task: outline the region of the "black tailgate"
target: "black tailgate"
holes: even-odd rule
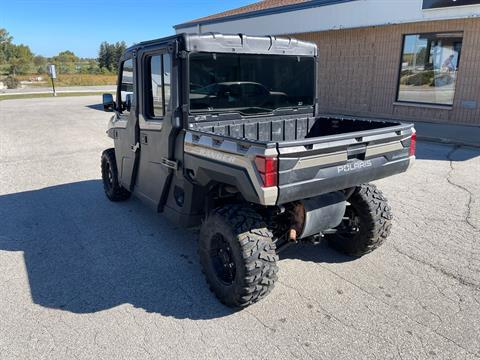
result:
[[[413,132],[412,124],[403,124],[385,128],[316,138],[311,138],[299,141],[283,142],[278,143],[279,161],[279,177],[278,182],[279,192],[277,204],[281,204],[355,186],[374,180],[406,171],[410,163],[409,148],[409,140]]]

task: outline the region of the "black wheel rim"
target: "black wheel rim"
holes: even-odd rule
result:
[[[346,209],[345,214],[341,223],[337,228],[336,235],[341,238],[347,239],[351,239],[357,236],[360,231],[360,223],[361,221],[355,208],[350,204]]]
[[[234,263],[231,247],[221,234],[217,234],[212,237],[210,256],[214,271],[218,279],[223,283],[227,285],[231,285],[235,280],[236,270],[235,261]]]

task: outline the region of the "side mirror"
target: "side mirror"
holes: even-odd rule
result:
[[[104,111],[109,111],[114,109],[115,107],[115,103],[113,99],[113,95],[109,93],[107,93],[102,95],[102,100]]]

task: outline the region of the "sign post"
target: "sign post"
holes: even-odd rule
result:
[[[50,75],[52,83],[53,95],[54,96],[56,96],[56,92],[54,83],[54,79],[56,79],[57,78],[56,73],[56,68],[54,64],[49,64],[48,67],[48,74]]]

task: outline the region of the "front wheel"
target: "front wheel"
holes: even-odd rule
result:
[[[272,240],[273,235],[267,228],[261,216],[255,210],[239,205],[230,205],[215,209],[206,219],[200,230],[199,249],[200,262],[210,288],[222,303],[230,307],[237,308],[245,307],[259,301],[270,293],[277,278],[276,274],[278,270],[276,263],[278,259],[275,246]]]
[[[101,167],[102,177],[104,189],[106,195],[110,200],[115,202],[127,200],[130,197],[131,193],[120,185],[118,177],[118,173],[116,161],[115,156],[115,150],[112,148],[106,150],[102,153],[101,162]]]
[[[329,245],[333,248],[345,254],[353,256],[361,256],[371,252],[383,244],[390,233],[392,216],[391,209],[386,199],[383,194],[375,185],[369,184],[364,184],[357,187],[348,200],[349,204],[346,209],[343,222],[335,229],[336,233],[326,235]]]

